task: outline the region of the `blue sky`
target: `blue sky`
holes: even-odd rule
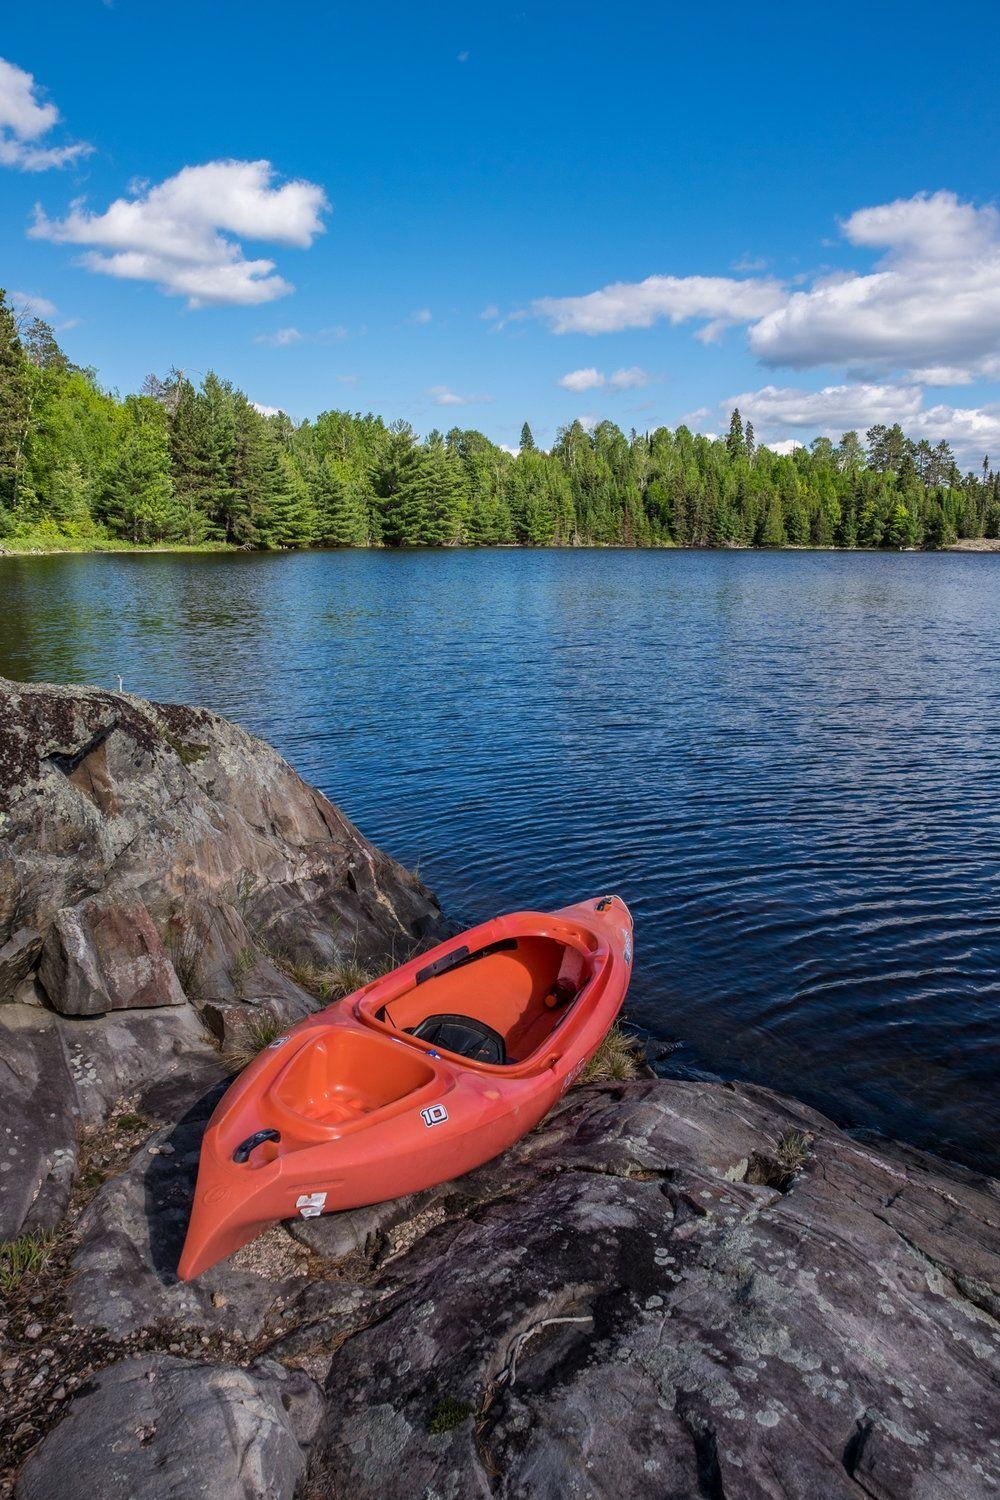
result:
[[[995,8],[985,4],[765,5],[546,5],[507,10],[464,6],[200,4],[177,0],[167,11],[135,0],[67,0],[8,11],[0,44],[0,283],[48,313],[70,355],[122,392],[136,389],[148,371],[218,369],[260,403],[300,418],[337,405],[409,418],[419,430],[472,425],[511,445],[527,417],[543,443],[576,415],[644,429],[662,422],[716,432],[734,395],[775,445],[897,417],[914,436],[950,437],[968,463],[1000,449],[1000,218],[993,207],[1000,140],[995,84],[1000,38]]]

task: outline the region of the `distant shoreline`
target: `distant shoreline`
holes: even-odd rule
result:
[[[775,552],[898,555],[945,553],[1000,553],[1000,538],[969,538],[935,548],[869,548],[791,544],[773,548],[733,545],[718,547],[683,547],[675,545],[632,547],[621,544],[589,544],[552,546],[530,546],[515,544],[499,544],[491,546],[386,547],[364,546],[334,548],[314,547],[274,549],[245,547],[225,542],[191,544],[173,543],[144,545],[113,540],[89,542],[83,546],[64,538],[49,544],[34,544],[29,541],[19,544],[0,543],[0,557],[37,557],[59,555],[144,554],[257,554],[285,555],[324,552],[495,551],[542,552],[604,551],[723,552]]]

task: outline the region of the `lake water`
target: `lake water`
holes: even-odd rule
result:
[[[987,1165],[1000,1167],[1000,847],[997,806],[1000,771],[1000,556],[769,553],[450,551],[446,553],[62,557],[0,560],[0,675],[117,685],[146,696],[208,705],[268,739],[382,845],[421,874],[451,914],[469,921],[520,906],[551,907],[617,889],[635,914],[637,963],[628,1011],[653,1038],[681,1044],[660,1065],[752,1079],[800,1095],[847,1124],[871,1126]]]

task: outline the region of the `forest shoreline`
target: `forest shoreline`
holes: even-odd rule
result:
[[[907,547],[897,548],[796,544],[768,547],[737,543],[712,546],[685,546],[669,542],[642,546],[597,542],[536,545],[501,543],[474,545],[456,543],[433,546],[318,546],[295,548],[254,547],[221,541],[190,544],[180,543],[135,543],[113,539],[73,545],[71,539],[61,538],[49,543],[0,544],[0,557],[36,557],[61,555],[144,554],[304,554],[320,552],[497,551],[565,552],[599,550],[614,551],[717,552],[769,553],[773,552],[863,554],[996,553],[1000,552],[1000,538],[963,539],[935,547]]]

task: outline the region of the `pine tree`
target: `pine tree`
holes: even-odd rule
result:
[[[17,507],[30,414],[27,366],[13,313],[7,303],[5,291],[0,288],[0,529],[7,531]]]
[[[361,487],[344,463],[328,453],[320,466],[315,491],[316,524],[319,542],[324,546],[339,547],[363,547],[369,544],[370,530],[368,505]]]
[[[123,410],[123,429],[113,463],[106,477],[100,501],[100,516],[116,535],[135,543],[147,544],[176,538],[177,516],[169,467],[168,438],[164,411],[147,397],[128,397]]]
[[[730,458],[734,460],[746,455],[746,449],[744,431],[740,413],[738,408],[734,408],[731,417],[729,431],[726,440],[726,447]]]
[[[522,426],[520,438],[520,451],[522,454],[536,451],[536,444],[529,423],[526,421]]]

